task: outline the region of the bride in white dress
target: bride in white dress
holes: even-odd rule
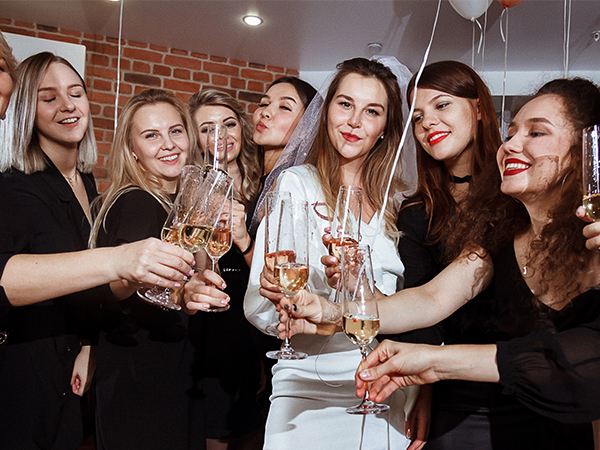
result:
[[[402,287],[404,268],[396,250],[397,230],[395,226],[396,212],[391,198],[384,213],[381,230],[377,230],[386,187],[402,132],[402,97],[395,75],[382,63],[361,58],[341,62],[325,99],[315,140],[303,165],[284,170],[276,181],[275,190],[290,191],[293,199],[307,201],[309,205],[310,237],[310,290],[323,296],[333,298],[334,292],[329,288],[321,258],[329,253],[320,239],[333,214],[339,185],[360,185],[364,189],[361,231],[362,242],[371,244],[374,275],[378,289],[385,294],[392,294]],[[293,349],[309,354],[308,359],[292,361],[278,361],[273,370],[273,392],[267,424],[264,448],[269,450],[306,449],[405,449],[410,441],[404,434],[405,410],[413,401],[416,391],[407,389],[398,391],[389,399],[390,411],[379,415],[357,416],[346,414],[345,409],[356,404],[354,375],[361,358],[358,348],[341,332],[331,337],[300,335],[293,337]],[[246,318],[264,333],[275,335],[279,317],[276,306],[282,295],[268,280],[273,280],[268,272],[263,274],[263,290],[260,285],[264,262],[264,223],[260,224],[258,231],[249,284],[244,303]],[[394,177],[391,193],[402,190],[400,179]]]

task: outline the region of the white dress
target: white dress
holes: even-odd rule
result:
[[[273,370],[273,391],[266,429],[264,450],[360,449],[365,450],[405,449],[410,442],[404,435],[405,416],[416,395],[416,388],[399,389],[386,401],[391,407],[390,411],[379,415],[358,416],[346,414],[345,408],[358,404],[360,400],[355,395],[354,374],[361,360],[360,350],[342,333],[337,333],[333,336],[295,335],[292,339],[294,349],[309,354],[307,359],[295,361],[278,361]],[[327,298],[333,298],[334,292],[327,284],[325,272],[319,258],[328,253],[321,240],[324,228],[329,226],[323,196],[312,166],[304,165],[285,170],[278,178],[276,190],[290,191],[293,199],[307,200],[309,204],[310,238],[309,256],[310,262],[309,286],[311,291]],[[402,285],[404,269],[393,241],[380,232],[373,243],[373,237],[378,217],[374,216],[369,224],[361,223],[362,242],[373,244],[372,261],[376,286],[385,294],[392,294]],[[273,304],[259,294],[259,278],[264,265],[264,220],[258,229],[248,288],[244,302],[244,308],[247,319],[264,333],[275,335],[279,317]]]

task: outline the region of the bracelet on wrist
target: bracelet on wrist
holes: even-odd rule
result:
[[[238,252],[239,254],[244,256],[248,254],[252,249],[254,245],[254,238],[253,240],[251,236],[250,241],[250,242],[246,250],[245,251],[241,251],[238,246]]]

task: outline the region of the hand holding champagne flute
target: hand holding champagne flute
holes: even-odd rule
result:
[[[218,218],[210,238],[205,246],[205,250],[211,260],[212,267],[212,271],[220,275],[218,264],[218,260],[229,251],[232,245],[232,231],[233,209],[233,183],[230,183],[230,186],[225,196],[225,201],[223,205],[221,214]],[[204,311],[213,312],[219,312],[226,311],[231,307],[228,305],[223,307],[213,307]]]
[[[330,255],[336,257],[339,261],[341,258],[341,249],[346,246],[357,245],[360,241],[360,229],[362,206],[362,195],[363,191],[360,187],[348,185],[344,185],[339,188],[335,211],[331,226],[331,239],[328,244],[328,250]],[[339,302],[339,290],[341,286],[338,279],[334,300],[335,304]]]
[[[307,202],[284,199],[281,203],[281,211],[278,229],[275,257],[273,260],[274,266],[273,272],[279,288],[288,298],[292,298],[296,293],[305,287],[308,281],[309,273],[308,206]],[[290,319],[286,323],[286,336],[280,350],[266,353],[268,357],[274,359],[294,360],[307,358],[305,353],[295,351],[292,347],[290,341]]]
[[[185,221],[190,210],[193,206],[201,189],[203,183],[202,172],[197,166],[189,165],[182,168],[181,183],[180,189],[162,229],[161,235],[161,239],[166,242],[176,245],[180,245],[180,228]],[[182,307],[171,299],[171,290],[167,288],[163,288],[156,286],[150,289],[142,288],[136,290],[141,299],[147,302],[166,309],[180,310]]]
[[[341,247],[349,245],[357,245],[360,241],[360,228],[362,205],[362,197],[363,191],[360,187],[348,185],[339,188],[335,211],[331,226],[331,234],[332,238],[329,243],[328,248],[330,255],[340,259],[341,251]]]

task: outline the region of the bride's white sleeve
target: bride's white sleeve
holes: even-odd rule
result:
[[[310,290],[326,297],[330,296],[330,290],[327,285],[324,268],[320,262],[320,257],[326,253],[326,249],[320,240],[323,233],[323,226],[312,211],[312,203],[318,201],[314,179],[310,171],[301,166],[289,169],[281,173],[277,181],[275,190],[290,191],[293,199],[308,201],[309,205],[310,249],[309,248],[310,269],[308,286]],[[265,221],[263,220],[258,227],[248,286],[244,300],[244,310],[246,319],[265,334],[278,335],[276,328],[279,323],[279,314],[271,301],[261,296],[259,292],[260,286],[260,275],[264,266],[264,255]]]

